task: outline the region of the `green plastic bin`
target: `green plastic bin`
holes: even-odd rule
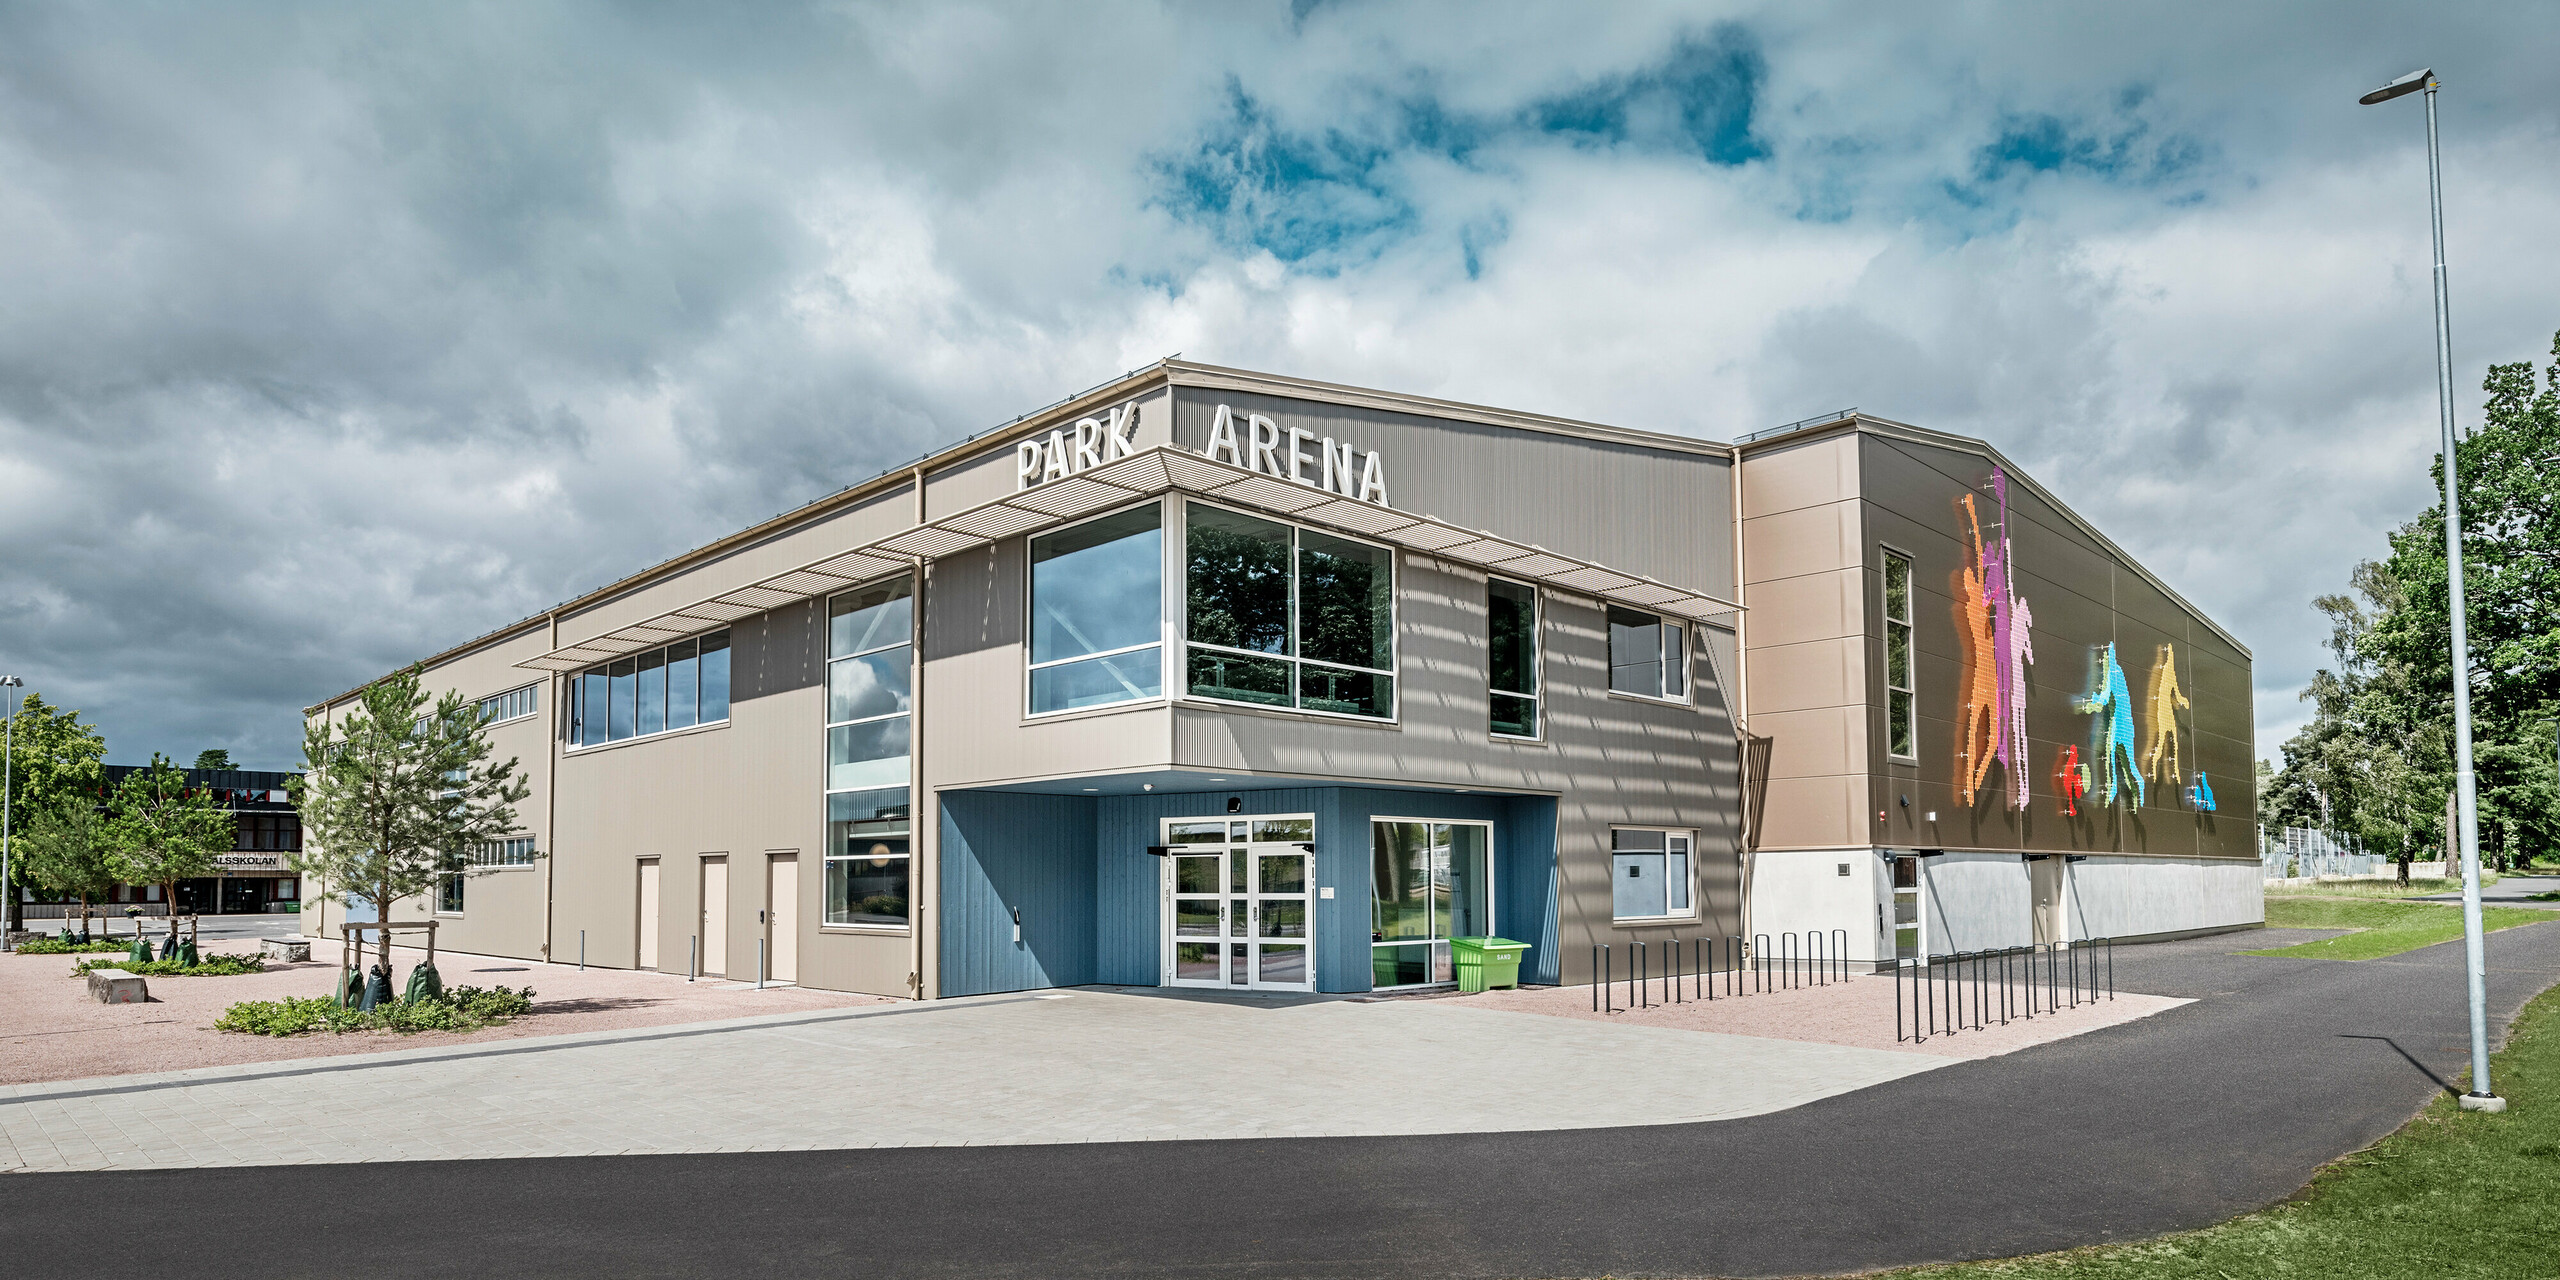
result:
[[[1529,948],[1530,944],[1496,937],[1458,937],[1450,940],[1460,991],[1468,993],[1482,992],[1493,988],[1517,988],[1520,958]]]

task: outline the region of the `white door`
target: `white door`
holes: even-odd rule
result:
[[[728,859],[723,856],[702,859],[701,908],[700,925],[698,931],[700,973],[706,976],[726,976],[727,952],[726,929],[728,918]]]
[[[1314,986],[1313,936],[1312,815],[1243,819],[1170,820],[1165,825],[1163,981],[1173,986],[1312,991]]]
[[[636,968],[653,971],[659,964],[660,864],[656,858],[641,860],[638,865],[637,949]]]
[[[776,854],[769,858],[768,899],[766,912],[770,978],[779,982],[796,982],[796,934],[799,876],[797,854]]]
[[[2038,945],[2062,941],[2060,902],[2064,864],[2061,855],[2048,855],[2030,864],[2032,896],[2032,938]]]

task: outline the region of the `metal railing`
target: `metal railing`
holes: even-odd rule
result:
[[[2112,961],[2112,937],[1906,958],[1894,964],[1897,1043],[2004,1025],[2116,998]]]
[[[1621,943],[1592,945],[1592,1011],[1610,1013],[1652,1007],[1655,1003],[1670,1004],[1705,1001],[1847,982],[1850,978],[1846,929],[1781,933],[1774,949],[1769,934],[1758,934],[1747,949],[1740,934],[1626,943],[1625,1005],[1619,1005],[1617,963]]]

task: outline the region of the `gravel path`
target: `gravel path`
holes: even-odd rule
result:
[[[213,1031],[210,1024],[234,1001],[326,995],[337,972],[337,943],[314,945],[314,962],[270,966],[265,973],[232,977],[149,977],[150,1003],[107,1005],[89,999],[84,981],[70,976],[77,956],[0,954],[0,1085],[410,1049],[887,1003],[885,997],[709,980],[687,983],[681,975],[560,965],[439,951],[437,967],[447,985],[534,987],[534,1013],[478,1032],[362,1033],[269,1037]],[[394,965],[401,986],[424,952],[395,947]],[[208,941],[203,950],[215,954],[256,954],[254,942]]]

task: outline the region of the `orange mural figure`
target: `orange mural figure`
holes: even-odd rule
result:
[[[1997,639],[1985,578],[1982,534],[1972,493],[1961,498],[1970,528],[1971,545],[1958,594],[1962,615],[1967,679],[1957,755],[1963,769],[1961,791],[1967,805],[1974,804],[2002,739]]]
[[[2180,686],[2173,645],[2164,642],[2158,647],[2148,686],[2147,702],[2150,725],[2150,742],[2143,756],[2142,773],[2174,788],[2183,781],[2180,748],[2182,744],[2177,712],[2192,705]]]

